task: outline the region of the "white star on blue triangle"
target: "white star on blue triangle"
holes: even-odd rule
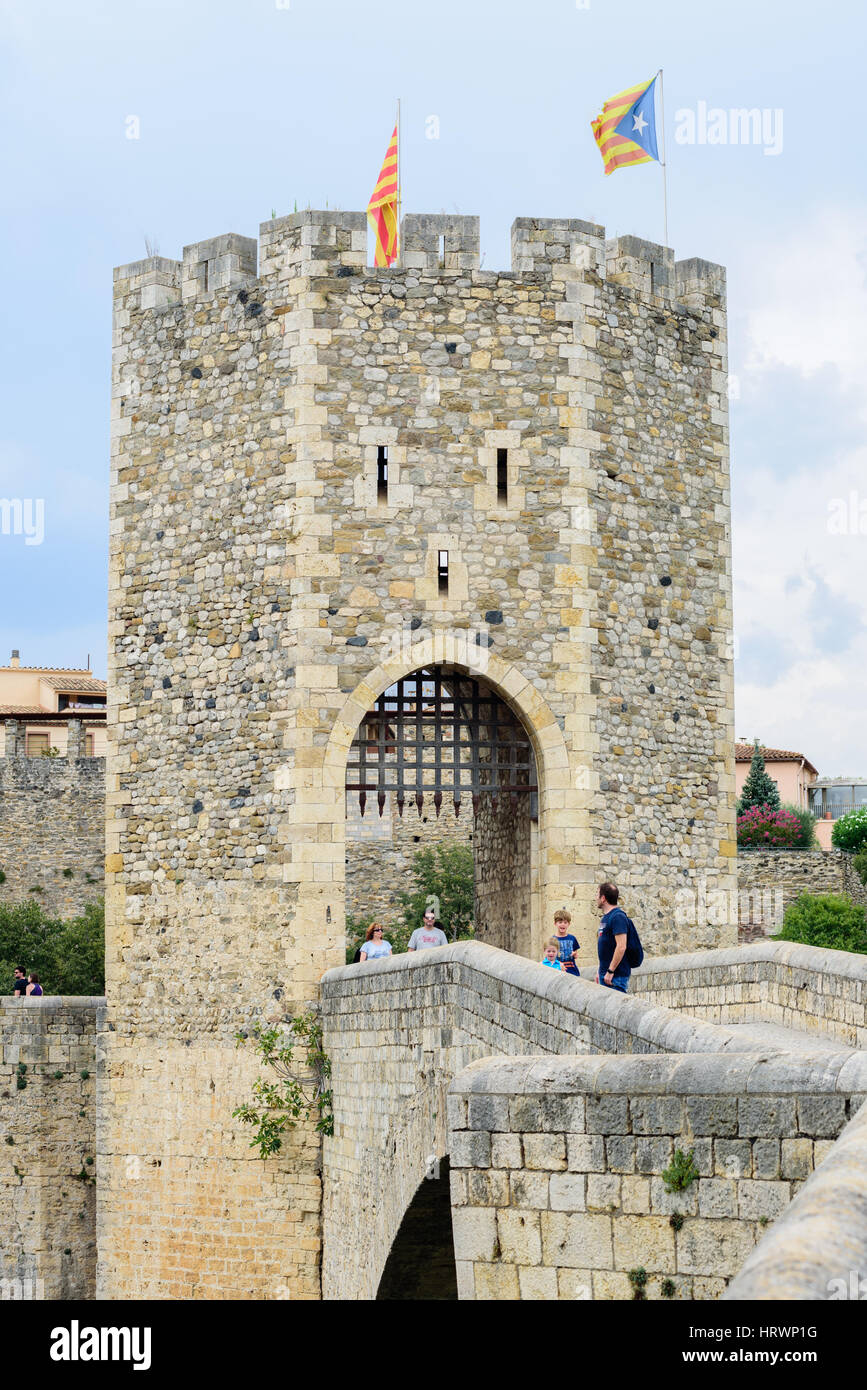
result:
[[[655,160],[659,159],[656,136],[655,117],[655,102],[654,97],[657,78],[656,77],[624,115],[616,127],[616,133],[634,142]]]

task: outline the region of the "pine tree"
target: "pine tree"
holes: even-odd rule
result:
[[[744,785],[737,809],[739,815],[756,806],[767,806],[773,810],[779,810],[781,805],[777,784],[767,774],[758,739],[756,739],[749,773]]]

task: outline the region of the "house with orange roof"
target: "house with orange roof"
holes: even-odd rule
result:
[[[19,650],[13,650],[9,666],[0,666],[0,753],[11,751],[7,746],[11,736],[18,751],[28,756],[50,755],[53,749],[61,756],[66,756],[69,744],[69,723],[74,720],[81,721],[80,751],[83,756],[105,756],[107,689],[106,682],[95,677],[89,668],[26,667],[21,665]]]
[[[800,752],[759,745],[768,775],[777,785],[781,802],[809,809],[809,789],[818,777],[818,771],[809,759]],[[735,743],[736,795],[739,799],[749,772],[755,744],[744,740]]]

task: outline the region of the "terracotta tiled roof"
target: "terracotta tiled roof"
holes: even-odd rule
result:
[[[88,707],[75,707],[60,711],[51,711],[39,706],[25,706],[5,704],[0,704],[0,718],[24,718],[31,720],[45,719],[55,722],[61,722],[65,719],[80,718],[87,720],[92,715],[98,719],[105,715],[105,710],[102,706]]]
[[[42,677],[45,683],[56,691],[69,692],[106,693],[107,687],[107,682],[85,675],[58,676],[52,675]]]
[[[89,677],[92,673],[84,668],[56,668],[36,666],[29,667],[23,666],[9,666],[0,667],[0,673],[16,672],[21,673],[40,673],[58,675],[76,675]]]
[[[799,763],[803,760],[805,768],[817,775],[817,770],[811,762],[799,752],[768,747],[760,745],[760,751],[765,762],[794,761]],[[735,760],[740,762],[751,761],[754,750],[754,744],[738,742],[735,745]]]

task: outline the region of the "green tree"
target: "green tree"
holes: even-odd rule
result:
[[[416,884],[412,891],[400,893],[403,909],[404,925],[409,934],[421,925],[425,908],[432,903],[448,937],[452,940],[473,936],[474,902],[474,874],[472,850],[466,845],[440,844],[420,851],[414,857],[414,873]]]
[[[81,916],[66,921],[49,916],[37,902],[32,899],[22,903],[0,906],[0,988],[5,993],[11,993],[14,967],[21,964],[28,973],[34,972],[39,975],[45,994],[80,995],[101,995],[104,991],[104,908],[102,903],[87,906]]]
[[[756,739],[749,773],[745,782],[737,808],[738,815],[755,806],[767,806],[773,810],[779,810],[781,804],[777,785],[766,772],[765,765],[758,740]]]

